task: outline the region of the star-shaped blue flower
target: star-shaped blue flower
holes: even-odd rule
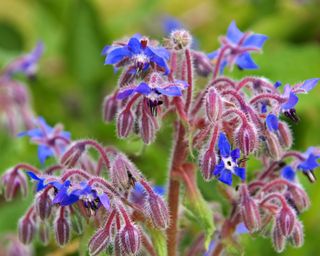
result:
[[[276,115],[272,114],[268,114],[266,118],[266,126],[269,131],[273,132],[277,132],[279,128],[279,124],[278,117]]]
[[[237,161],[240,157],[240,149],[237,148],[233,150],[231,150],[231,146],[226,136],[222,131],[219,136],[218,144],[218,148],[220,157],[220,162],[218,163],[213,171],[213,175],[217,177],[218,180],[228,185],[232,185],[232,175],[236,175],[236,176],[240,177],[241,180],[245,180],[246,175],[245,170],[245,168],[239,167],[238,168],[238,163]]]
[[[129,39],[128,43],[122,46],[118,45],[107,46],[103,49],[102,54],[106,55],[105,64],[117,65],[121,62],[129,63],[134,66],[134,72],[146,71],[151,66],[156,66],[164,71],[165,75],[169,73],[169,69],[167,63],[169,59],[170,55],[166,49],[162,47],[155,47],[151,46],[149,41],[145,38],[141,38],[138,34]]]

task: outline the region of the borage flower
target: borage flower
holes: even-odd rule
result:
[[[264,35],[260,34],[256,34],[249,32],[244,33],[240,31],[237,27],[234,21],[230,24],[226,36],[221,37],[220,41],[222,46],[217,50],[207,55],[211,59],[216,59],[220,55],[222,57],[219,69],[222,74],[224,69],[227,65],[231,68],[236,64],[241,70],[246,69],[257,69],[258,67],[252,59],[250,53],[251,52],[260,52],[264,43],[268,37]]]
[[[237,148],[231,151],[231,146],[225,134],[224,133],[220,133],[218,143],[218,147],[220,159],[220,161],[213,171],[213,175],[217,177],[218,180],[228,185],[232,185],[232,175],[235,175],[239,177],[242,181],[245,180],[245,168],[239,167],[238,165],[238,161],[237,161],[240,157],[240,150],[241,149]]]
[[[130,65],[130,71],[135,74],[146,71],[151,67],[156,70],[162,70],[165,74],[169,74],[169,69],[167,63],[169,59],[170,55],[166,49],[162,47],[150,46],[151,42],[147,38],[136,35],[129,39],[128,43],[123,45],[119,44],[115,44],[110,46],[106,46],[102,51],[102,55],[106,55],[105,64],[115,65],[115,67],[125,66]]]
[[[42,165],[48,157],[54,156],[58,157],[62,153],[63,153],[66,147],[69,143],[71,136],[69,132],[63,131],[63,126],[58,124],[54,127],[49,126],[46,122],[44,118],[40,117],[35,121],[36,128],[26,131],[19,133],[18,136],[29,136],[32,142],[39,145],[38,148],[38,157]]]

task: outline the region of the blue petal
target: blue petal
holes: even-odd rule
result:
[[[264,43],[268,38],[267,36],[260,34],[252,34],[244,41],[243,45],[247,47],[253,47],[262,48],[262,47]]]
[[[232,174],[229,170],[225,169],[221,172],[221,173],[219,177],[218,176],[218,180],[228,185],[232,185]]]
[[[130,39],[128,43],[128,47],[131,52],[135,54],[139,54],[142,53],[141,44],[139,40],[137,38],[133,37],[131,38]]]
[[[281,176],[286,179],[292,181],[294,181],[296,174],[296,173],[292,168],[291,166],[284,166],[286,167],[282,168],[281,172]]]
[[[79,197],[77,195],[72,194],[64,196],[60,202],[58,203],[62,206],[67,206],[73,204],[79,200]]]
[[[62,185],[60,189],[53,200],[53,202],[54,204],[62,202],[68,195],[67,192],[70,185],[70,181],[68,180],[66,181],[65,181]]]
[[[237,148],[231,151],[231,157],[234,162],[236,162],[237,159],[240,158],[240,150],[241,149]]]
[[[165,59],[156,55],[155,55],[151,57],[150,60],[151,61],[155,63],[160,67],[164,68],[166,76],[169,72],[169,68],[165,60],[163,60]]]
[[[110,208],[110,201],[108,196],[106,195],[108,194],[103,193],[102,194],[98,194],[98,197],[100,201],[106,210],[109,210]]]
[[[42,138],[43,136],[43,132],[38,128],[34,128],[36,129],[30,129],[32,130],[25,131],[18,133],[17,137],[18,136],[19,137],[28,136],[32,138],[36,137],[38,138]]]
[[[155,90],[162,94],[168,96],[181,96],[182,94],[181,89],[179,87],[175,86],[172,86],[164,88],[158,87],[154,88],[157,89]]]
[[[241,54],[236,60],[236,64],[242,69],[257,69],[258,67],[252,59],[249,53],[246,52],[246,53]]]
[[[166,60],[169,60],[170,56],[170,52],[166,49],[163,47],[148,47],[151,52],[153,52],[153,54],[157,56]]]
[[[262,102],[261,109],[261,113],[266,113],[267,111],[267,104],[264,102]]]
[[[44,129],[47,133],[51,133],[54,129],[53,127],[49,126],[46,122],[46,121],[43,117],[39,116],[37,120],[38,121],[38,125],[39,127]]]
[[[220,152],[220,155],[223,157],[229,157],[231,152],[231,146],[226,136],[222,131],[219,136],[218,144],[218,148]]]
[[[248,230],[243,222],[242,222],[238,224],[235,231],[237,235],[238,234],[239,235],[249,233],[249,230]]]
[[[53,151],[52,150],[52,149],[45,145],[39,145],[38,148],[38,157],[41,164],[44,164],[46,159],[49,157],[54,155]]]
[[[128,47],[120,47],[115,49],[111,51],[110,52],[107,56],[105,60],[105,64],[112,64],[112,65],[117,63],[126,57],[130,57],[131,56],[131,52],[126,48]]]
[[[272,132],[276,132],[278,130],[279,124],[277,116],[273,114],[269,114],[266,118],[266,125],[268,130]]]
[[[163,186],[155,185],[153,187],[154,192],[159,195],[163,196],[165,193],[165,188]]]
[[[163,29],[166,35],[170,35],[171,32],[175,30],[182,29],[184,28],[183,24],[178,20],[172,17],[168,17],[168,16],[164,18],[163,23]]]
[[[274,85],[275,88],[277,88],[281,86],[283,84],[279,81],[276,81]]]
[[[32,179],[38,181],[43,180],[36,175],[36,174],[31,171],[26,171],[26,174]]]
[[[142,82],[136,87],[135,92],[145,95],[147,95],[151,93],[152,91],[152,90],[147,83]]]
[[[106,45],[103,49],[101,53],[101,55],[107,55],[108,51],[112,46],[108,45]]]
[[[240,31],[237,27],[235,21],[231,21],[233,22],[229,25],[227,33],[227,37],[232,43],[237,44],[243,36],[243,32]]]
[[[130,88],[128,89],[124,89],[118,92],[117,95],[117,99],[121,100],[126,98],[130,96],[133,93],[135,89],[134,88]]]
[[[309,79],[304,82],[304,83],[298,88],[304,90],[306,93],[313,89],[318,83],[318,82],[320,79],[318,78],[312,78],[314,79]]]
[[[292,92],[291,91],[288,99],[287,102],[286,102],[281,106],[283,110],[288,110],[294,108],[298,101],[299,100],[297,96]]]
[[[239,177],[240,177],[242,181],[244,181],[246,177],[246,172],[245,168],[239,167],[235,167],[235,174]]]
[[[305,171],[312,170],[319,166],[318,161],[317,163],[318,156],[317,158],[314,154],[310,154],[307,159],[303,162],[301,162],[298,166],[298,168],[303,170]]]
[[[218,55],[219,50],[215,50],[217,51],[212,52],[208,54],[207,53],[208,58],[212,60],[213,59],[215,59]]]
[[[216,165],[213,171],[213,175],[215,176],[219,176],[224,169],[225,168],[224,163],[223,161],[220,161],[218,165]]]

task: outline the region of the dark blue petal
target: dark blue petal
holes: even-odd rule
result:
[[[133,37],[131,38],[130,39],[128,43],[128,47],[130,51],[134,54],[138,54],[142,53],[141,43],[140,42],[137,38]]]
[[[261,109],[261,113],[266,113],[267,111],[267,104],[264,102],[262,102]]]
[[[67,196],[68,198],[68,194],[67,194],[69,186],[70,186],[70,181],[66,180],[68,181],[65,181],[62,185],[60,189],[53,200],[53,203],[56,204],[62,202]]]
[[[303,170],[304,171],[312,170],[319,166],[319,165],[317,161],[318,158],[313,154],[310,154],[306,160],[302,162],[298,165],[298,168]]]
[[[225,168],[224,163],[223,161],[220,161],[218,165],[216,165],[214,170],[213,171],[213,175],[215,176],[219,176],[224,169]]]
[[[286,167],[282,168],[281,172],[281,176],[286,179],[292,181],[294,181],[296,174],[296,173],[292,168],[291,166],[284,166]]]
[[[318,78],[312,78],[314,79],[309,79],[304,82],[304,83],[298,88],[304,90],[306,93],[313,89],[318,83],[318,82],[320,79]]]
[[[229,157],[231,152],[231,146],[226,136],[222,131],[219,136],[218,144],[218,148],[220,152],[220,155],[223,157]]]
[[[253,47],[262,48],[262,47],[264,43],[268,38],[267,36],[260,34],[252,34],[244,41],[243,45],[247,47]]]
[[[276,81],[274,85],[275,88],[277,88],[281,86],[283,84],[279,81]]]
[[[219,177],[218,176],[218,180],[228,185],[232,185],[232,174],[229,170],[225,169],[221,172],[221,173]]]
[[[153,187],[154,192],[159,195],[163,196],[165,193],[165,188],[163,186],[155,185]]]
[[[127,88],[129,89],[124,89],[120,90],[117,94],[117,99],[121,100],[126,98],[130,96],[134,91],[136,89],[132,88]]]
[[[269,114],[266,118],[266,125],[268,130],[272,132],[276,132],[278,130],[279,124],[277,116],[273,114]]]
[[[103,49],[101,53],[101,55],[107,55],[108,51],[112,46],[108,45],[106,45]]]
[[[170,52],[166,49],[163,47],[148,47],[151,52],[155,55],[166,60],[169,60],[170,56]]]
[[[246,172],[245,168],[239,167],[235,167],[235,174],[239,177],[240,177],[241,180],[244,181],[246,177]]]
[[[26,174],[32,179],[38,181],[43,180],[36,175],[36,174],[31,171],[26,171]]]
[[[234,162],[236,162],[237,159],[240,158],[240,150],[241,149],[237,148],[231,151],[231,157]]]
[[[283,110],[288,110],[294,108],[298,101],[299,100],[297,96],[292,92],[291,91],[288,99],[287,102],[286,102],[281,106]]]
[[[131,56],[131,52],[126,48],[128,47],[118,47],[120,48],[115,48],[115,49],[109,52],[105,60],[105,64],[112,64],[112,65],[117,63],[126,57],[130,57]]]
[[[249,70],[253,69],[257,69],[258,67],[252,59],[249,53],[246,52],[246,53],[241,54],[236,60],[236,64],[242,69],[249,69]]]
[[[227,34],[228,41],[229,39],[232,43],[237,44],[243,36],[243,32],[240,31],[237,27],[235,21],[231,21],[233,22],[229,25],[228,29]]]
[[[45,145],[39,145],[38,148],[38,157],[41,164],[44,164],[46,159],[49,157],[54,155],[53,151],[52,150],[52,149]]]
[[[59,203],[62,206],[67,206],[73,204],[79,200],[79,197],[77,195],[71,194],[69,195],[65,195]]]
[[[152,91],[152,90],[147,83],[142,82],[136,87],[135,92],[145,95],[147,95],[151,93]]]
[[[169,68],[165,60],[163,59],[165,58],[162,58],[156,55],[155,55],[151,57],[150,60],[150,61],[155,63],[160,67],[164,68],[165,72],[163,72],[167,75],[169,72]]]
[[[181,89],[179,87],[175,86],[172,86],[164,88],[158,87],[154,88],[157,89],[155,90],[162,94],[168,96],[181,96],[182,94]]]

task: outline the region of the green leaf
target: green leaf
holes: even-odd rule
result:
[[[158,256],[166,256],[167,254],[167,245],[165,232],[150,227],[149,229],[148,227],[148,233],[151,237],[152,243],[155,250]]]

